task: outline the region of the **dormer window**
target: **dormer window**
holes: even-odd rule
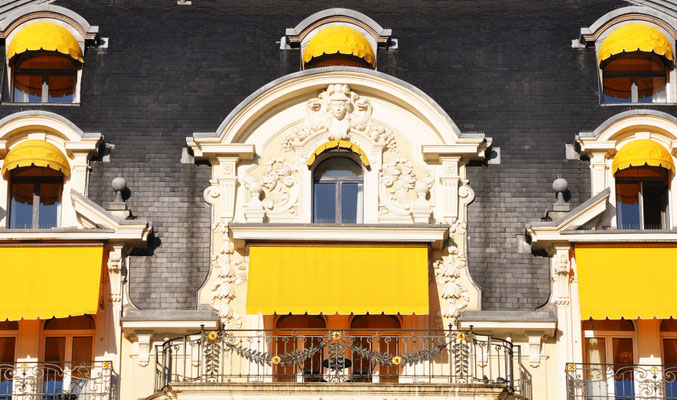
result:
[[[10,151],[5,159],[2,170],[2,174],[9,177],[10,193],[8,227],[12,229],[49,229],[60,225],[60,208],[63,189],[64,179],[70,172],[69,164],[65,156],[54,146],[47,142],[35,140],[30,140],[19,144]]]
[[[614,157],[612,169],[616,183],[616,199],[617,225],[618,229],[644,230],[657,229],[666,229],[668,225],[668,186],[670,171],[673,167],[672,157],[664,147],[653,141],[646,139],[631,142],[624,146]]]
[[[7,63],[7,74],[8,84],[4,86],[5,97],[13,102],[24,103],[79,103],[79,81],[84,60],[83,55],[85,38],[77,28],[55,22],[39,21],[17,26],[11,30],[7,38],[8,42],[6,57]]]
[[[602,99],[604,103],[664,103],[669,101],[669,72],[673,65],[673,52],[671,42],[656,28],[643,24],[629,24],[617,28],[606,37],[599,49],[598,59],[602,75]]]

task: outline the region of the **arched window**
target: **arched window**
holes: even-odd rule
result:
[[[61,172],[43,167],[25,167],[11,170],[10,188],[9,229],[45,229],[59,226],[60,207],[64,176]]]
[[[72,103],[77,102],[77,92],[78,72],[82,68],[83,56],[81,44],[69,30],[55,22],[33,22],[20,29],[12,38],[7,49],[8,66],[11,70],[11,101],[16,102],[39,103]]]
[[[606,103],[666,103],[669,99],[668,90],[669,72],[673,65],[673,53],[671,41],[656,28],[645,24],[634,23],[621,26],[612,31],[604,40],[599,49],[598,59],[602,75],[602,100]]]
[[[611,57],[602,63],[603,85],[603,102],[608,103],[662,103],[667,102],[667,87],[669,72],[669,66],[665,57],[649,53],[634,52]]]
[[[40,51],[32,54],[28,53],[16,57],[13,72],[13,102],[19,102],[38,103],[42,102],[57,103],[74,103],[75,97],[78,70],[82,65],[71,58],[57,53]]]
[[[344,224],[359,223],[363,221],[363,172],[361,166],[350,158],[337,156],[328,158],[317,166],[313,175],[313,223],[340,223]]]
[[[668,178],[668,170],[661,167],[642,166],[644,167],[632,167],[615,173],[616,186],[617,225],[619,229],[663,229],[667,228]]]

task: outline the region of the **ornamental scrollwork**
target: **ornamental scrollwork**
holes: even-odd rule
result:
[[[233,260],[234,246],[230,240],[224,239],[220,248],[212,257],[212,268],[217,274],[216,282],[212,284],[210,303],[213,308],[218,312],[221,322],[225,326],[236,326],[238,317],[233,311],[230,304],[235,297],[235,291],[233,286],[240,280],[245,281],[247,277],[241,278],[238,275],[243,273],[233,266],[233,264],[239,265],[238,261]]]
[[[381,201],[385,208],[381,210],[381,215],[393,214],[399,216],[407,216],[411,214],[412,209],[415,205],[419,208],[421,207],[420,203],[425,203],[423,206],[430,208],[428,203],[426,197],[434,182],[433,178],[430,173],[418,178],[414,172],[414,167],[412,162],[408,158],[399,157],[391,162],[384,164],[380,177],[380,183],[379,188]],[[409,193],[415,193],[418,198],[412,199]]]
[[[297,178],[298,172],[294,166],[286,159],[279,157],[274,157],[266,162],[265,167],[265,172],[261,179],[261,184],[264,190],[264,199],[262,204],[268,215],[283,214],[296,215],[295,205],[298,199],[298,191]]]
[[[390,151],[397,151],[397,143],[392,131],[376,124],[372,120],[373,108],[370,101],[361,97],[346,84],[331,84],[315,98],[310,99],[306,104],[306,120],[302,126],[295,126],[288,129],[281,145],[281,151],[291,151],[294,144],[303,143],[307,138],[325,134],[327,140],[350,140],[352,134],[358,134],[370,139],[376,144],[380,144]]]

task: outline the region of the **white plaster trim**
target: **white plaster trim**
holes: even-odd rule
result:
[[[434,243],[440,246],[448,236],[449,227],[445,225],[418,227],[414,225],[406,227],[392,226],[385,224],[377,226],[373,225],[335,226],[310,225],[300,224],[296,226],[276,226],[268,224],[246,225],[233,224],[229,226],[233,239],[252,241],[263,240],[284,242],[282,241],[345,242],[389,242],[412,243]]]
[[[192,320],[188,321],[174,320],[139,320],[137,321],[122,321],[122,330],[158,330],[169,329],[174,330],[178,329],[183,330],[199,330],[203,325],[205,329],[219,329],[219,320]]]
[[[509,332],[514,336],[518,334],[522,334],[529,336],[531,332],[539,332],[548,337],[554,337],[557,326],[557,321],[494,321],[472,320],[464,319],[457,324],[460,330],[469,330],[472,324],[473,331],[479,332],[490,332],[497,334],[504,332]]]

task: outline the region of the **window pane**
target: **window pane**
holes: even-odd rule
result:
[[[320,180],[323,178],[354,178],[362,176],[362,169],[357,163],[346,157],[332,157],[322,162],[316,169],[314,173],[315,180]]]
[[[617,225],[619,229],[641,229],[640,222],[639,193],[639,183],[618,183],[616,186],[616,191],[617,221]]]
[[[615,386],[616,398],[629,399],[634,399],[634,368],[628,365],[633,364],[634,360],[633,353],[633,346],[631,338],[613,338],[612,344],[613,346],[613,355]]]
[[[0,337],[0,363],[10,363],[14,362],[15,352],[15,337]],[[2,380],[2,374],[0,374],[0,380]]]
[[[11,188],[10,217],[10,228],[15,229],[28,229],[32,228],[33,198],[34,185],[31,183],[12,183]]]
[[[673,366],[677,366],[677,339],[663,339],[663,364]]]
[[[52,228],[57,226],[59,199],[61,191],[61,183],[42,183],[40,185],[39,228],[42,229]]]
[[[65,361],[65,351],[66,337],[45,337],[45,353],[44,360],[50,362]]]
[[[360,206],[358,202],[359,193],[361,185],[356,183],[342,183],[341,200],[341,223],[357,223],[358,209]]]
[[[667,101],[666,88],[666,81],[665,77],[643,77],[637,78],[638,94],[640,103],[663,103]]]
[[[74,362],[93,361],[92,352],[92,347],[93,339],[90,335],[86,337],[73,337],[72,361]]]
[[[314,183],[314,207],[313,214],[315,223],[336,223],[336,184],[332,183]]]
[[[21,75],[17,74],[15,77],[14,86],[14,101],[17,102],[30,102],[28,103],[42,102],[42,95],[43,75]]]
[[[611,103],[618,103],[631,102],[631,88],[632,82],[630,77],[616,77],[612,78],[606,77],[603,80],[603,86],[604,102]]]
[[[644,229],[662,229],[665,225],[666,218],[667,186],[665,182],[655,181],[643,181],[643,202],[644,224]]]
[[[74,99],[75,88],[76,84],[76,76],[72,75],[73,76],[48,76],[48,84],[49,88],[48,90],[49,100],[47,101],[54,103],[72,103]]]

